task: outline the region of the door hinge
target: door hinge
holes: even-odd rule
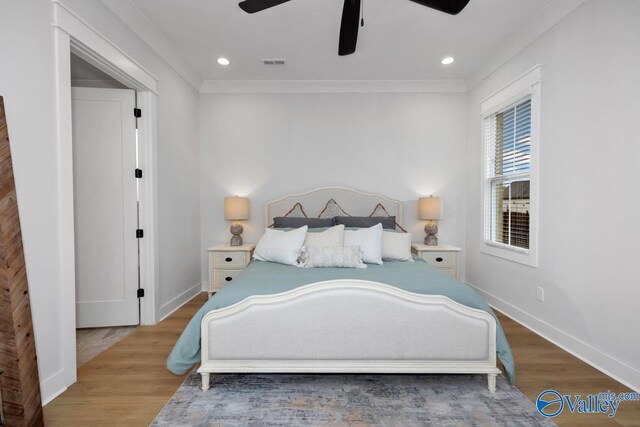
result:
[[[136,238],[143,238],[144,236],[144,234],[143,229],[137,229],[136,232]]]
[[[135,169],[135,177],[138,178],[142,178],[143,174],[142,173],[142,169]]]
[[[144,297],[145,295],[144,289],[143,288],[139,288],[138,290],[137,288],[137,297],[140,298]]]
[[[137,108],[134,108],[134,117],[137,118],[141,118],[142,114],[142,113],[141,109]]]

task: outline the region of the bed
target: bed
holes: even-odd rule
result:
[[[502,329],[493,312],[480,296],[466,285],[451,278],[418,259],[412,262],[386,262],[382,265],[370,265],[365,269],[325,268],[304,269],[270,262],[254,261],[231,283],[211,298],[196,314],[180,337],[167,361],[168,369],[177,374],[184,373],[199,361],[203,390],[208,390],[211,373],[425,373],[487,374],[489,392],[495,392],[498,354],[510,381],[514,380],[513,358]],[[311,192],[287,196],[266,204],[265,216],[269,226],[275,216],[288,214],[297,209],[299,215],[338,210],[351,215],[369,215],[376,212],[395,217],[401,227],[402,203],[383,196],[342,188],[322,188]]]

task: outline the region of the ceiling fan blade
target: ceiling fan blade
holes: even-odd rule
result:
[[[453,15],[456,15],[462,11],[466,6],[470,0],[410,0],[416,3]]]
[[[244,11],[251,14],[276,6],[289,1],[290,0],[246,0],[239,3],[239,7]]]
[[[341,22],[339,44],[339,55],[343,56],[351,54],[355,52],[356,48],[358,32],[360,21],[360,12],[361,0],[344,0],[343,12]]]

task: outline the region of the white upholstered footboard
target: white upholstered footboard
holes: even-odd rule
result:
[[[278,294],[252,296],[234,305],[209,312],[202,320],[202,362],[198,372],[202,374],[203,390],[209,389],[209,373],[250,372],[394,373],[475,373],[488,375],[490,391],[494,391],[496,374],[500,372],[496,366],[496,320],[487,312],[462,305],[444,296],[415,294],[385,284],[359,280],[334,280],[311,284]]]

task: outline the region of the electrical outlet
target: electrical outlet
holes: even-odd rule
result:
[[[537,288],[537,296],[536,296],[539,301],[544,301],[544,288],[539,286]]]

